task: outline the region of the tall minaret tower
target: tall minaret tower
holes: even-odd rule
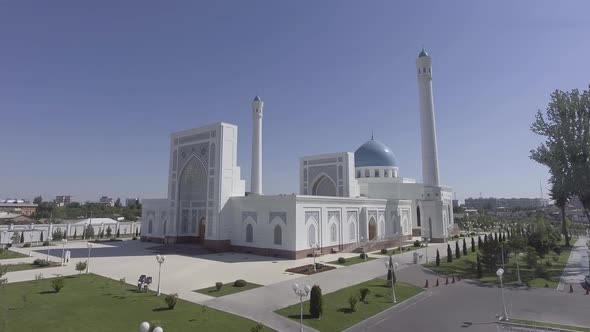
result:
[[[438,162],[437,143],[434,111],[432,85],[432,58],[423,48],[416,61],[418,81],[421,131],[422,161],[422,166],[423,184],[431,186],[439,186],[439,177]]]
[[[261,195],[262,193],[262,129],[263,107],[263,102],[260,97],[256,96],[252,103],[253,119],[252,142],[252,154],[251,177],[251,193]]]

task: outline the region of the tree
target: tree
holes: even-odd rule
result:
[[[473,236],[471,239],[471,251],[474,252],[475,252],[475,241]]]
[[[490,241],[484,244],[480,250],[481,256],[481,262],[488,272],[496,272],[498,265],[502,260],[502,250],[501,246],[498,242],[494,241]],[[504,253],[506,259],[507,252],[506,250]]]
[[[496,231],[494,234],[494,241],[498,242],[498,234]]]
[[[466,256],[468,254],[466,242],[465,238],[463,238],[463,246],[462,244],[463,250],[463,255]]]
[[[44,241],[44,232],[42,231],[41,230],[40,237],[39,241],[42,242]]]
[[[322,293],[321,289],[319,285],[314,285],[311,290],[310,297],[310,307],[309,311],[312,318],[318,318],[322,315],[323,311],[322,298]]]
[[[114,204],[114,207],[117,208],[121,208],[122,206],[120,198],[117,198]]]
[[[449,243],[447,246],[447,262],[451,263],[453,259],[453,256],[452,251]]]
[[[91,239],[95,236],[94,232],[94,229],[92,225],[88,225],[84,231],[84,238],[87,239]]]
[[[481,255],[477,254],[477,278],[482,278],[482,268],[481,263],[480,256]]]
[[[75,270],[79,272],[79,274],[80,274],[87,269],[87,261],[81,261],[77,263],[75,267]]]
[[[64,280],[66,280],[62,277],[60,277],[52,280],[51,285],[52,283],[52,288],[54,289],[55,293],[59,293],[60,291],[64,286]]]
[[[440,266],[440,256],[439,251],[437,248],[436,255],[436,266]]]
[[[24,232],[21,232],[20,239],[20,243],[24,243]]]
[[[36,196],[33,200],[33,204],[37,204],[37,205],[41,203],[43,201],[42,196]]]
[[[77,230],[76,227],[73,235],[73,239],[76,240],[77,238]]]
[[[112,230],[110,226],[108,226],[106,230],[106,232],[107,238],[111,238],[112,234]]]
[[[117,228],[116,237],[119,238],[120,238],[120,228],[121,227]]]
[[[479,237],[478,235],[478,243],[477,245],[478,249],[482,249],[481,248],[483,242],[480,235]]]
[[[459,241],[456,241],[455,244],[455,255],[458,260],[461,256],[460,250],[459,247]]]
[[[388,286],[394,287],[393,286],[395,285],[396,281],[396,277],[394,269],[389,267],[387,275],[387,280]],[[393,260],[391,255],[390,254],[389,265],[391,267],[393,266]]]
[[[488,238],[487,234],[484,234],[484,242],[483,240],[484,243],[488,242]]]

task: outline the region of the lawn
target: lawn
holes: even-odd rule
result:
[[[419,249],[423,249],[426,247],[416,247],[412,245],[413,246],[409,246],[403,247],[403,251],[401,251],[400,252],[399,247],[388,249],[386,254],[381,253],[381,251],[373,252],[372,254],[388,256],[390,255],[394,255],[402,253],[404,253],[417,250]]]
[[[217,291],[216,286],[212,287],[195,290],[194,291],[202,294],[215,297],[219,297],[233,294],[245,291],[256,288],[261,287],[261,285],[256,284],[248,282],[246,286],[242,287],[238,287],[234,286],[233,282],[231,282],[223,285],[220,291]]]
[[[546,270],[546,275],[543,279],[538,277],[533,279],[533,269],[527,268],[523,258],[519,258],[520,272],[522,281],[529,286],[534,287],[543,287],[556,288],[558,284],[564,268],[567,263],[570,254],[571,248],[562,247],[562,251],[557,262],[553,261],[548,255],[538,263],[545,266]],[[469,248],[467,256],[462,256],[457,260],[453,255],[453,261],[449,264],[446,259],[446,252],[441,254],[441,264],[437,267],[433,262],[424,266],[442,275],[459,275],[464,278],[477,279],[476,264],[476,254],[478,250],[474,253]],[[515,259],[511,258],[505,265],[506,269],[503,279],[505,284],[517,284],[518,280]],[[484,282],[499,283],[499,278],[496,276],[495,271],[486,271],[485,266],[482,265],[482,277],[480,281]],[[547,267],[545,261],[550,261],[552,265]]]
[[[391,299],[391,288],[386,287],[384,279],[377,278],[372,280],[336,291],[322,296],[323,310],[323,316],[319,319],[313,319],[309,314],[309,301],[304,302],[303,307],[304,314],[303,319],[304,324],[321,331],[341,331],[358,323],[392,306]],[[421,289],[409,284],[399,283],[395,286],[396,295],[398,304],[422,291]],[[367,303],[358,302],[356,312],[351,312],[348,302],[348,298],[352,295],[358,297],[360,288],[367,288],[371,291],[367,298]],[[277,310],[276,313],[294,320],[298,322],[300,317],[300,305],[296,304],[291,306]]]
[[[28,257],[28,256],[23,254],[6,249],[0,249],[0,260],[4,259],[21,258]]]
[[[37,269],[41,269],[60,266],[59,262],[54,264],[56,265],[43,266],[43,267],[29,263],[21,263],[19,264],[6,264],[2,265],[2,266],[7,268],[7,272],[12,272],[28,270]]]
[[[330,264],[331,264],[343,266],[348,266],[360,263],[364,263],[365,261],[365,259],[361,259],[360,256],[353,256],[355,257],[346,258],[346,262],[344,263],[338,263],[338,261],[337,260],[329,262],[327,263]],[[375,259],[377,258],[369,257],[367,255],[366,261],[370,261]]]
[[[51,279],[6,284],[0,287],[0,326],[6,331],[85,331],[90,330],[98,332],[125,331],[137,331],[140,322],[158,320],[165,331],[245,331],[256,325],[256,322],[210,308],[185,301],[179,299],[175,309],[169,311],[162,296],[158,297],[153,292],[141,293],[133,286],[95,275],[86,275],[65,277],[65,287],[58,293],[54,293],[51,284]],[[265,331],[271,331],[268,327]]]

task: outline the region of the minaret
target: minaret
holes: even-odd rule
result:
[[[431,186],[439,186],[439,177],[438,162],[437,143],[434,111],[432,85],[432,58],[423,48],[416,61],[418,81],[421,131],[422,161],[422,166],[423,184]]]
[[[262,193],[262,131],[263,103],[260,97],[256,96],[252,102],[253,118],[252,143],[252,154],[251,177],[251,193],[261,195]]]

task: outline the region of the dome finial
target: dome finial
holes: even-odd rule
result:
[[[421,57],[425,57],[429,56],[427,52],[425,51],[424,46],[423,44],[422,48],[421,52],[420,52],[418,57],[420,58]]]
[[[372,140],[374,140],[374,134],[372,129],[371,141]]]

